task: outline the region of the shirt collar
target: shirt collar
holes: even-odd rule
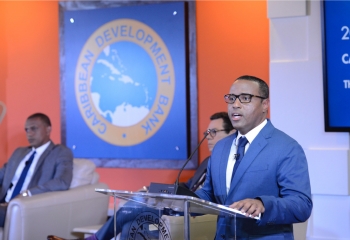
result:
[[[47,148],[50,144],[51,142],[52,141],[48,141],[48,142],[35,149],[36,148],[32,147],[32,151],[36,151],[36,156],[40,156]]]
[[[262,129],[267,123],[267,119],[264,120],[264,121],[254,128],[247,133],[248,134],[242,135],[239,131],[236,139],[236,145],[238,144],[238,140],[241,136],[245,136],[250,144],[252,143],[252,142]]]

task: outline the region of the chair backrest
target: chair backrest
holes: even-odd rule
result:
[[[99,180],[99,176],[97,172],[95,171],[96,167],[94,163],[92,161],[85,159],[74,159],[73,162],[73,176],[70,188],[74,188],[80,186],[97,183]]]

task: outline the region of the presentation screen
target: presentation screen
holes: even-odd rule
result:
[[[350,1],[323,1],[323,21],[324,45],[323,53],[324,67],[324,95],[325,117],[325,130],[328,132],[350,132],[350,13]]]

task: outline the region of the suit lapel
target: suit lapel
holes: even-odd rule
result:
[[[35,168],[32,179],[31,178],[31,183],[35,178],[36,174],[43,163],[45,159],[50,152],[54,146],[54,145],[51,141],[49,145],[46,149],[42,154],[39,159]]]
[[[266,139],[270,137],[273,129],[274,128],[270,122],[269,120],[268,122],[264,128],[263,128],[250,145],[241,162],[236,172],[233,180],[231,184],[228,196],[230,199],[234,197],[230,195],[232,195],[234,191],[234,190],[237,186],[237,185],[249,167],[255,160],[259,153],[264,149],[267,144],[267,140]]]
[[[9,159],[7,167],[8,174],[5,174],[9,177],[6,177],[3,181],[1,196],[1,198],[5,196],[6,192],[9,188],[12,182],[12,180],[15,174],[20,163],[24,158],[31,150],[31,147],[26,147],[28,148],[23,147],[18,153],[19,154],[14,155]]]
[[[54,146],[54,145],[51,141],[49,145],[41,155],[39,159],[37,165],[36,163],[35,169],[33,173],[32,179],[30,181],[28,188],[32,187],[32,185],[36,185],[37,181],[38,181],[38,175],[36,173],[41,166],[44,162],[45,159],[50,152]],[[35,184],[33,184],[34,182]]]
[[[15,164],[12,167],[10,171],[10,176],[12,176],[11,181],[13,177],[14,176],[17,169],[19,165],[26,155],[30,152],[32,148],[30,147],[27,148],[23,148],[23,150],[18,157],[14,158],[14,160]]]
[[[225,202],[227,197],[226,184],[226,172],[229,156],[232,144],[233,144],[233,140],[236,139],[237,135],[237,133],[234,134],[230,136],[231,139],[225,143],[224,150],[222,153],[222,155],[220,163],[220,171],[219,175],[220,179],[220,192],[223,193],[225,193],[221,195],[226,197],[222,200],[223,204]]]

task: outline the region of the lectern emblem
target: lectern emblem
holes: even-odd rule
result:
[[[151,212],[144,212],[140,214],[139,214],[132,223],[129,229],[128,234],[128,240],[149,240],[156,239],[167,240],[171,240],[171,237],[168,229],[163,220],[157,215]],[[152,230],[152,226],[153,228],[155,230]]]

